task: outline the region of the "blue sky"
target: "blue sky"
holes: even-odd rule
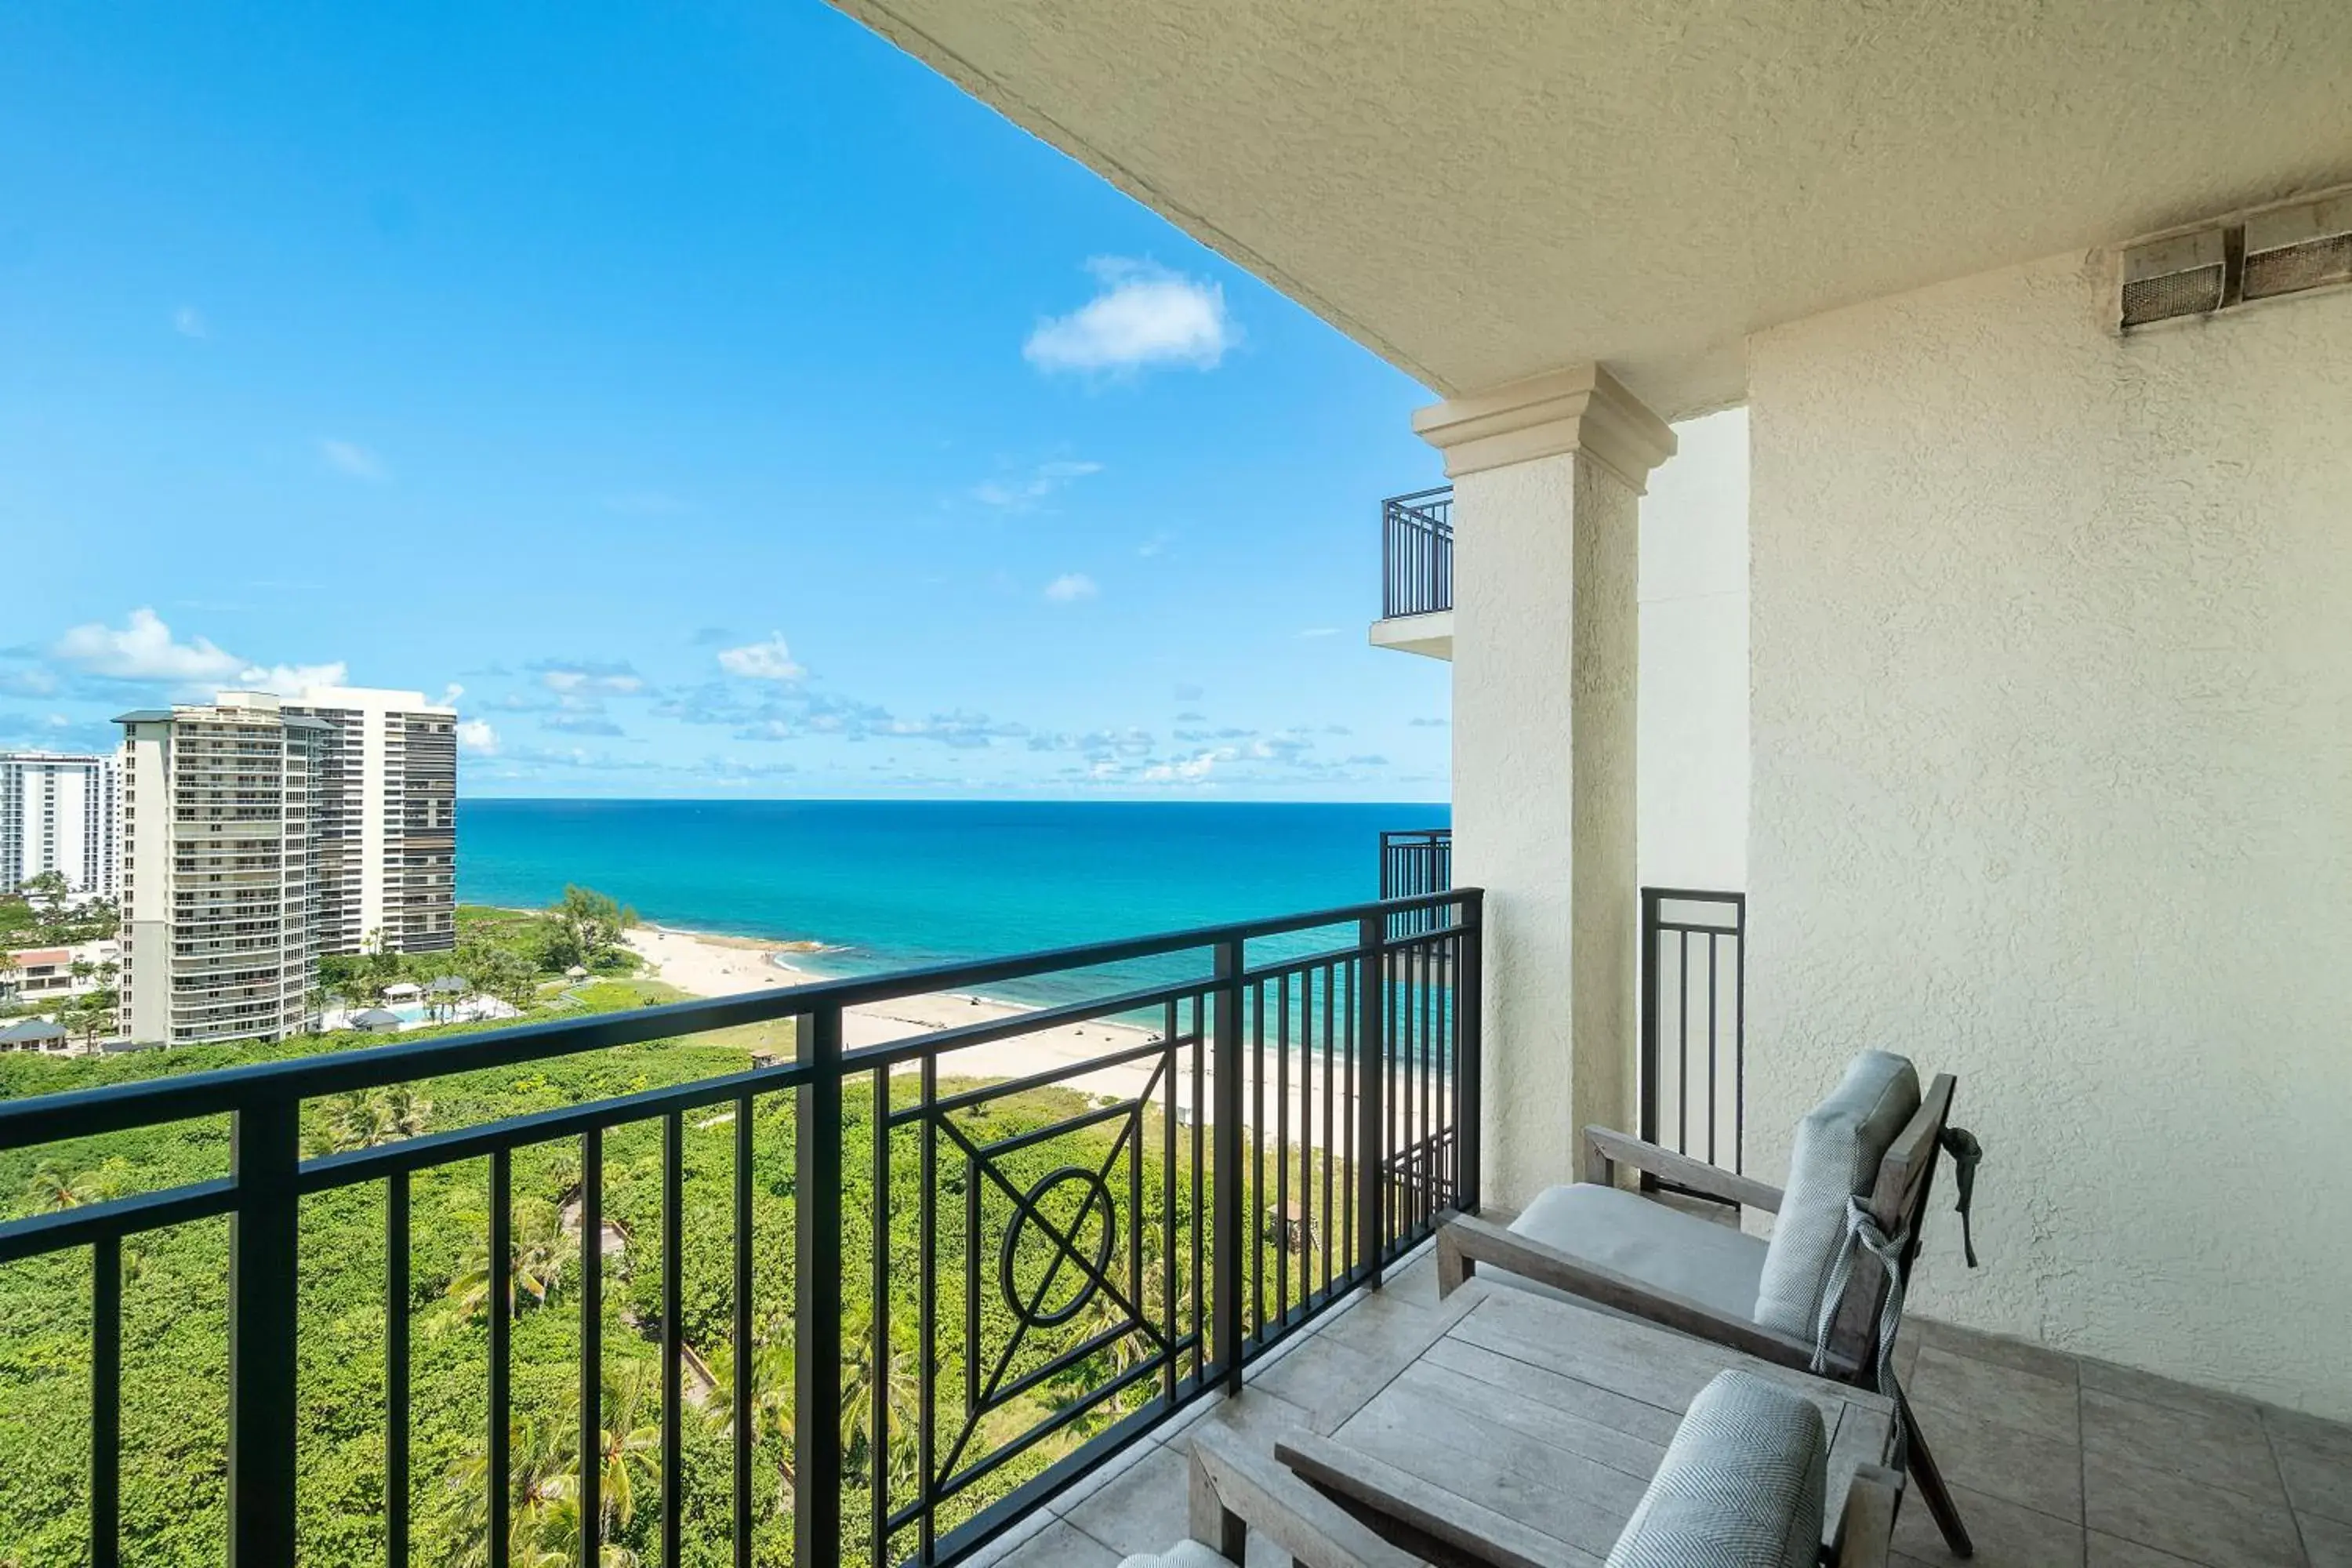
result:
[[[103,746],[124,707],[341,668],[351,683],[462,691],[469,795],[1159,795],[1286,799],[1444,799],[1446,669],[1363,643],[1377,602],[1377,498],[1436,482],[1437,461],[1407,426],[1424,389],[852,23],[811,0],[729,5],[105,7],[19,1],[0,13],[0,745]]]

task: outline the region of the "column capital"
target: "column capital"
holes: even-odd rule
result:
[[[1645,492],[1647,475],[1676,450],[1676,438],[1669,426],[1596,363],[1534,376],[1414,411],[1414,431],[1444,454],[1449,478],[1543,458],[1582,451],[1601,464],[1638,493]]]

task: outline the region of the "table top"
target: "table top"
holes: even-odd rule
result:
[[[1451,1326],[1324,1442],[1281,1453],[1296,1470],[1328,1488],[1351,1493],[1395,1519],[1452,1522],[1496,1551],[1477,1553],[1498,1563],[1601,1564],[1630,1519],[1691,1400],[1719,1371],[1738,1367],[1799,1390],[1821,1407],[1831,1442],[1824,1531],[1835,1530],[1856,1464],[1890,1462],[1892,1403],[1882,1395],[1780,1367],[1662,1328],[1475,1279],[1444,1302]],[[1349,1475],[1321,1473],[1336,1464]]]

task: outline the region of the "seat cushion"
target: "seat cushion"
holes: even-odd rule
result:
[[[1509,1228],[1514,1232],[1568,1254],[1695,1300],[1734,1318],[1746,1319],[1755,1303],[1767,1246],[1737,1229],[1614,1187],[1582,1184],[1549,1188],[1533,1200]],[[1481,1265],[1480,1278],[1591,1304],[1492,1267]]]
[[[1231,1561],[1206,1546],[1186,1538],[1162,1552],[1155,1554],[1132,1554],[1122,1560],[1119,1568],[1234,1568]]]
[[[1606,1568],[1812,1568],[1821,1550],[1826,1489],[1826,1435],[1820,1409],[1796,1391],[1742,1371],[1721,1372],[1693,1401],[1638,1508],[1607,1559]]]
[[[1872,1050],[1856,1056],[1835,1090],[1800,1122],[1792,1148],[1789,1178],[1751,1309],[1756,1322],[1809,1342],[1815,1334],[1824,1284],[1846,1232],[1849,1200],[1871,1192],[1888,1146],[1920,1108],[1921,1095],[1916,1071],[1907,1058]]]

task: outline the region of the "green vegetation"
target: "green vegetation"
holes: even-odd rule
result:
[[[25,881],[15,894],[0,896],[0,949],[64,946],[111,939],[119,933],[121,917],[113,900],[95,898],[77,906],[69,905],[70,889],[63,874],[50,869]]]
[[[792,1563],[793,1311],[803,1268],[839,1269],[845,1290],[845,1555],[865,1556],[877,1470],[895,1507],[912,1500],[924,1348],[918,1337],[922,1164],[918,1126],[888,1131],[886,1296],[875,1300],[877,1087],[867,1074],[845,1089],[843,1224],[835,1253],[793,1258],[795,1097],[765,1095],[753,1103],[753,1343],[732,1344],[734,1115],[725,1104],[684,1116],[681,1331],[687,1346],[682,1568],[718,1568],[730,1560],[729,1389],[748,1361],[755,1429],[755,1560],[769,1568]],[[218,1563],[226,1509],[226,1220],[142,1234],[123,1249],[123,1559],[169,1568]],[[308,1198],[302,1206],[299,1372],[302,1420],[300,1521],[305,1562],[337,1564],[381,1561],[385,1514],[383,1352],[387,1321],[383,1189],[373,1182]],[[413,1561],[459,1565],[485,1561],[487,1352],[491,1294],[486,1160],[421,1171],[411,1183],[410,1315]],[[570,1138],[513,1153],[512,1561],[539,1566],[575,1561],[579,1489],[580,1145]],[[0,1268],[0,1566],[87,1563],[90,1254],[79,1249]],[[616,1128],[604,1139],[603,1394],[595,1443],[609,1568],[657,1561],[662,1123]],[[740,1071],[752,1049],[789,1056],[789,1029],[758,1026],[319,1100],[305,1108],[309,1152],[350,1150]],[[976,1255],[982,1379],[1003,1362],[1008,1384],[1115,1324],[1118,1310],[1099,1291],[1083,1303],[1067,1267],[1045,1288],[1055,1252],[1039,1226],[1024,1227],[1011,1253],[1014,1287],[1076,1309],[1065,1322],[1021,1335],[998,1277],[1013,1203],[983,1173],[976,1195],[955,1137],[939,1135],[935,1372],[942,1457],[962,1421],[966,1247]],[[1065,1166],[1113,1167],[1112,1283],[1155,1318],[1169,1297],[1160,1238],[1188,1237],[1199,1194],[1181,1149],[1173,1213],[1163,1196],[1160,1124],[1149,1114],[1141,1150],[1117,1148],[1118,1118],[1063,1130],[1000,1157],[1003,1178],[1020,1193]],[[0,1153],[0,1217],[11,1218],[216,1177],[228,1169],[226,1118]],[[345,1034],[260,1047],[194,1047],[113,1058],[0,1059],[0,1099],[345,1049],[367,1037]],[[981,1417],[961,1465],[1000,1448],[1150,1353],[1130,1331]],[[559,950],[548,917],[462,910],[461,946],[517,953],[541,942],[532,975],[574,953],[614,970],[617,925],[572,926]],[[1100,1109],[1094,1097],[1057,1088],[1008,1095],[950,1114],[956,1134],[983,1147]],[[942,1510],[946,1530],[1151,1395],[1150,1379],[1018,1458]],[[658,983],[615,976],[533,995],[534,1013],[634,1007],[676,995]],[[1090,1254],[1104,1220],[1072,1181],[1048,1186],[1038,1209]],[[1174,1289],[1187,1319],[1195,1293],[1188,1243],[1179,1244]],[[918,1083],[904,1074],[890,1083],[890,1103],[911,1104]],[[1139,1223],[1145,1265],[1132,1277],[1126,1250]],[[887,1310],[884,1354],[872,1351],[877,1307]],[[965,1235],[966,1201],[978,1203],[979,1235]],[[1139,1215],[1129,1204],[1130,1158],[1142,1192]],[[1271,1239],[1263,1260],[1270,1292],[1278,1260]]]

